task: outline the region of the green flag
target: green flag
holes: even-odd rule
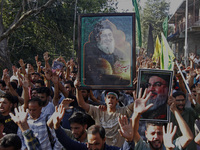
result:
[[[167,38],[168,34],[168,15],[164,20],[163,25],[162,23],[163,31],[163,32],[166,38]]]
[[[137,29],[138,39],[139,47],[143,46],[142,45],[142,41],[141,30],[140,18],[139,11],[138,7],[137,2],[136,0],[132,0],[132,2],[134,6],[136,15],[137,25]]]

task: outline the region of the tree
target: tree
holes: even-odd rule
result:
[[[153,36],[154,42],[155,40],[157,35],[159,36],[163,29],[162,28],[162,24],[164,20],[169,13],[169,6],[171,5],[164,0],[147,0],[145,4],[145,6],[141,15],[142,32],[143,38],[143,46],[146,47],[147,47],[148,37],[148,32],[149,24],[150,22],[153,27]]]
[[[43,11],[51,5],[52,5],[55,0],[39,0],[41,1],[35,0],[22,0],[21,2],[17,1],[17,2],[10,0],[1,0],[1,4],[0,23],[0,67],[2,68],[6,67],[7,68],[11,69],[12,64],[10,58],[10,51],[8,48],[8,38],[15,30],[21,26],[22,26],[23,22],[33,15],[37,15]]]
[[[8,0],[1,0],[1,9],[2,7],[0,22],[0,43],[1,47],[0,52],[0,67],[5,69],[5,67],[10,69],[13,64],[17,65],[20,58],[24,59],[26,63],[30,63],[34,64],[34,55],[39,54],[39,59],[42,60],[42,54],[46,51],[48,51],[52,57],[50,58],[58,57],[59,55],[63,55],[69,58],[73,50],[73,44],[72,42],[74,14],[75,4],[75,0],[24,0],[20,1]],[[78,0],[77,13],[95,13],[105,11],[112,11],[116,10],[111,6],[114,4],[110,4],[107,8],[108,2],[105,0]]]

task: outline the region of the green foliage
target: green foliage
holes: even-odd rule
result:
[[[73,24],[74,20],[75,0],[58,0],[50,7],[43,12],[38,14],[33,15],[26,20],[21,27],[16,30],[9,36],[8,47],[11,52],[11,60],[14,65],[18,65],[18,61],[20,58],[24,59],[25,63],[30,63],[35,65],[34,56],[39,55],[39,61],[43,60],[43,53],[48,51],[51,57],[51,61],[61,55],[68,59],[72,57],[73,49]],[[107,12],[114,11],[117,4],[111,3],[107,8],[108,3],[107,0],[78,0],[77,9],[77,14],[84,13],[90,13]],[[4,5],[4,25],[7,29],[10,24],[14,19],[15,15],[16,15],[20,8],[20,1],[7,1]],[[39,0],[38,6],[47,1],[43,0]],[[77,31],[78,25],[76,20],[76,40],[77,38]],[[75,47],[76,51],[78,49],[77,44]],[[44,65],[44,62],[41,63]]]
[[[166,16],[168,16],[169,12],[169,6],[171,5],[164,0],[147,0],[145,4],[145,6],[142,13],[141,14],[141,23],[142,27],[143,43],[143,47],[147,47],[148,37],[149,22],[150,23],[151,23],[154,29],[153,31],[153,35],[154,43],[156,40],[156,36],[158,35],[160,38],[160,33],[163,32],[162,25],[163,22]]]

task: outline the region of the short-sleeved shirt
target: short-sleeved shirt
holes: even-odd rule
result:
[[[146,143],[141,137],[140,139],[135,146],[135,149],[133,150],[151,150],[149,143]],[[179,143],[179,138],[177,138],[177,139],[173,141],[173,143],[175,146],[174,150],[182,150],[182,147],[180,141]],[[165,146],[163,144],[162,149],[162,150],[166,150]]]
[[[125,115],[129,118],[131,116],[132,112],[128,107],[129,106],[117,108],[115,112],[109,114],[107,111],[100,111],[97,106],[94,106],[90,105],[90,110],[89,108],[88,114],[91,115],[94,120],[96,125],[100,125],[105,128],[106,134],[106,143],[109,145],[120,147],[122,146],[124,142],[124,138],[119,134],[118,130],[120,127],[118,121],[118,117],[121,115]]]

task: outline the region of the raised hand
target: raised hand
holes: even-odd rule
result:
[[[59,80],[59,76],[55,73],[54,72],[51,78],[51,80],[54,84],[58,84]]]
[[[132,124],[132,120],[131,118],[129,122],[128,123],[128,119],[126,115],[123,116],[122,114],[118,119],[119,125],[120,125],[120,129],[118,129],[119,132],[121,136],[122,136],[129,142],[131,142],[133,139],[133,131]]]
[[[45,52],[43,55],[44,60],[47,61],[51,58],[48,56],[48,52]]]
[[[151,95],[151,91],[146,97],[147,91],[147,90],[146,88],[142,97],[141,96],[142,92],[142,88],[141,87],[138,98],[136,100],[136,96],[134,92],[134,96],[135,99],[134,104],[134,114],[135,112],[141,114],[145,112],[150,108],[154,105],[152,104],[150,104],[146,106],[146,104]]]
[[[28,112],[27,110],[24,110],[23,106],[19,106],[18,109],[16,107],[14,111],[15,111],[15,116],[13,113],[9,113],[9,116],[10,114],[12,120],[19,126],[22,131],[22,132],[30,128],[29,127],[29,126],[27,122]]]
[[[56,105],[55,110],[55,111],[49,120],[48,119],[47,125],[51,128],[58,129],[60,125],[60,123],[64,116],[65,111],[65,107],[64,109],[63,104],[60,104],[58,108]]]
[[[76,88],[80,87],[80,82],[77,78],[74,82],[74,87]]]
[[[173,139],[177,129],[177,127],[176,125],[173,129],[173,124],[172,123],[168,123],[167,127],[167,131],[165,133],[165,128],[163,125],[163,141],[166,148],[166,149],[170,150],[176,147],[174,145],[173,143]]]
[[[51,69],[46,69],[45,72],[45,77],[47,80],[51,80],[52,76],[52,72]]]
[[[73,106],[69,107],[70,103],[74,102],[74,100],[70,98],[65,98],[62,102],[61,104],[63,104],[63,106],[67,109],[73,108]]]
[[[189,59],[190,61],[194,61],[195,57],[195,54],[194,53],[190,53],[189,55]]]
[[[35,56],[35,61],[38,62],[38,56],[39,55]]]

